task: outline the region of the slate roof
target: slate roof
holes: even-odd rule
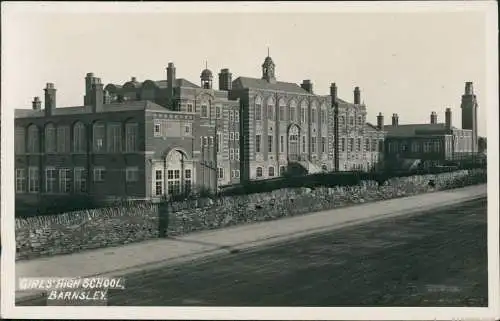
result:
[[[195,88],[199,88],[201,87],[185,79],[181,78],[177,79],[176,80],[175,87],[184,87]],[[133,82],[129,81],[122,86],[122,85],[113,84],[111,83],[107,85],[107,86],[111,85],[116,87],[117,89],[121,89],[125,85],[131,83],[133,83],[135,88],[141,88],[144,82],[136,82],[138,81]],[[152,81],[160,88],[167,88],[168,82],[167,80],[160,80],[156,81]]]
[[[389,125],[385,125],[384,129],[387,133],[387,137],[409,137],[421,135],[430,135],[445,134],[446,130],[445,123],[439,123],[435,124],[404,124],[395,126]],[[456,129],[454,126],[452,129]]]
[[[251,88],[272,90],[279,91],[302,94],[307,95],[311,94],[305,90],[301,87],[295,83],[292,83],[276,81],[275,83],[271,83],[264,79],[253,78],[247,77],[239,77],[233,81],[233,88],[237,89],[240,88]]]
[[[135,110],[160,111],[171,111],[164,107],[160,105],[154,103],[150,101],[132,101],[128,102],[120,103],[104,104],[101,112],[117,112]],[[59,107],[54,110],[52,115],[56,116],[65,115],[84,114],[88,114],[92,113],[92,106],[77,106],[73,107]],[[15,118],[41,117],[45,116],[45,110],[19,109],[15,109]]]

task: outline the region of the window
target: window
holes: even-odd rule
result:
[[[40,150],[40,143],[39,130],[37,126],[35,125],[30,125],[28,128],[28,153],[38,153]]]
[[[358,125],[361,126],[363,125],[363,117],[362,116],[358,116]]]
[[[229,158],[230,160],[234,160],[234,150],[235,149],[231,148],[229,150]]]
[[[191,104],[187,104],[187,112],[191,112],[189,113],[193,112],[193,105]]]
[[[255,149],[256,153],[260,153],[261,151],[261,143],[262,145],[261,139],[261,135],[256,135],[256,140],[255,145],[256,143]]]
[[[45,192],[48,193],[55,193],[56,191],[57,174],[57,170],[54,168],[46,168],[45,171]]]
[[[64,193],[70,193],[71,191],[71,184],[72,186],[71,177],[71,170],[69,169],[60,169],[59,172],[59,192]]]
[[[218,179],[222,179],[220,180],[224,179],[224,168],[220,168],[219,166],[218,171]]]
[[[290,121],[295,121],[295,107],[290,107],[289,112],[289,117]]]
[[[107,128],[108,134],[107,140],[108,146],[108,151],[118,153],[116,152],[121,152],[122,132],[122,128],[120,123],[110,123]]]
[[[311,137],[311,153],[316,153],[316,137]]]
[[[354,118],[355,117],[351,116],[349,118],[349,124],[352,126],[354,126]]]
[[[285,166],[280,166],[279,169],[279,175],[282,176],[285,174],[286,168]]]
[[[40,188],[39,183],[39,169],[36,167],[29,167],[28,172],[28,189],[29,193],[38,193]]]
[[[257,167],[256,170],[256,177],[262,177],[263,175],[262,167]]]
[[[201,105],[201,117],[207,118],[208,116],[208,109],[207,105]]]
[[[273,137],[272,135],[268,135],[268,152],[272,152],[273,150]]]
[[[155,192],[154,190],[155,196],[159,196],[163,195],[163,175],[162,170],[158,170],[158,169],[154,171],[155,177]]]
[[[354,147],[354,138],[349,138],[349,147],[348,151],[351,152],[353,151]]]
[[[93,171],[93,178],[94,182],[103,182],[105,178],[105,168],[103,167],[95,167]]]
[[[306,122],[306,110],[303,106],[301,109],[301,122],[304,123]]]
[[[184,189],[187,195],[191,193],[192,185],[192,173],[191,169],[185,169],[184,182]]]
[[[284,137],[282,134],[280,137],[280,152],[283,153],[284,151]]]
[[[317,113],[316,109],[311,109],[311,123],[316,123],[317,119]]]
[[[322,124],[325,124],[326,122],[326,112],[325,110],[321,110],[321,115],[320,113],[321,120],[320,120]]]
[[[269,120],[273,120],[274,118],[274,106],[272,105],[268,105],[268,110],[267,108],[268,114],[268,118]]]
[[[201,137],[201,143],[203,147],[209,146],[208,145],[208,137],[204,136],[206,137]]]
[[[424,152],[426,152],[427,153],[431,151],[431,142],[424,142],[423,148]]]
[[[322,137],[321,140],[321,151],[322,153],[326,153],[326,137]]]
[[[160,120],[155,120],[154,125],[154,137],[160,137],[162,136],[161,129],[161,124]]]
[[[234,119],[234,113],[231,109],[229,112],[229,122],[232,123],[233,123]]]
[[[365,140],[365,151],[368,152],[370,151],[370,140],[371,139],[367,138]]]
[[[268,169],[268,176],[270,177],[274,177],[275,175],[275,168],[272,166],[271,165]]]
[[[171,195],[176,195],[180,194],[180,170],[168,170],[167,173],[167,184],[168,194]]]
[[[127,167],[125,173],[126,171],[126,182],[137,182],[138,180],[139,172],[138,167]]]
[[[438,141],[434,141],[433,144],[433,148],[435,152],[439,152],[440,150],[440,142]]]
[[[73,127],[73,152],[77,153],[81,153],[86,151],[87,150],[87,146],[86,129],[84,124],[80,122],[77,122]]]
[[[284,121],[285,119],[285,108],[284,106],[280,106],[279,109],[279,119],[280,121]]]
[[[306,151],[306,136],[302,136],[302,152],[305,153]]]
[[[237,140],[239,143],[239,132],[235,132],[235,138],[234,138],[236,142]]]
[[[361,138],[358,138],[357,140],[357,144],[356,151],[361,151],[362,145],[362,143]]]
[[[345,152],[345,146],[346,140],[345,138],[341,138],[340,141],[340,146],[341,144],[340,149],[342,152]]]
[[[46,125],[45,130],[45,152],[48,153],[55,153],[56,151],[56,129],[54,125],[50,123]]]
[[[87,190],[87,171],[83,168],[75,168],[74,171],[74,191],[77,193],[85,193]]]
[[[238,170],[233,170],[232,173],[232,177],[235,178],[239,178],[240,176],[240,171]]]
[[[231,132],[229,134],[229,139],[230,141],[234,140],[234,134],[235,133]]]
[[[125,128],[126,141],[125,150],[127,152],[134,152],[138,151],[137,141],[138,139],[138,123],[126,123]]]
[[[208,137],[209,142],[209,146],[214,146],[214,137],[210,136],[211,137]]]
[[[94,124],[93,129],[93,147],[95,152],[100,152],[104,151],[105,126],[103,122],[98,122]]]
[[[255,109],[255,120],[261,120],[262,118],[262,106],[260,104],[256,104]]]
[[[22,193],[26,192],[26,184],[25,169],[16,169],[16,193]]]
[[[240,158],[240,151],[239,149],[235,149],[235,160],[238,160],[239,162]]]
[[[372,139],[371,150],[372,152],[376,152],[377,150],[377,141],[376,139]]]
[[[25,138],[25,129],[22,127],[16,126],[15,131],[15,153],[17,154],[21,154],[25,153],[25,147],[26,143]]]
[[[221,106],[216,106],[216,118],[219,119],[221,118],[221,108],[222,110]]]
[[[60,153],[65,153],[69,152],[70,148],[70,127],[68,126],[58,126],[57,129],[57,152]]]

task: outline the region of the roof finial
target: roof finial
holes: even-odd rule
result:
[[[269,45],[267,48],[267,56],[268,58],[270,54],[269,53]]]
[[[206,59],[205,62],[205,69],[208,69],[208,64]]]

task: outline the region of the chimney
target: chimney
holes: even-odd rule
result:
[[[131,82],[136,82],[137,80],[137,78],[133,76],[132,78],[131,76]]]
[[[445,125],[447,130],[451,130],[452,124],[452,117],[451,108],[446,108],[445,113]]]
[[[102,109],[104,101],[104,92],[103,85],[100,78],[94,78],[94,82],[92,86],[92,93],[91,98],[92,112],[94,113],[103,111],[102,110]]]
[[[430,123],[433,124],[437,124],[437,116],[436,112],[432,111],[434,112],[431,112],[430,119]]]
[[[473,82],[466,82],[465,87],[465,95],[472,95],[474,94],[473,89]]]
[[[392,126],[398,126],[398,121],[399,119],[398,114],[394,113],[392,116]]]
[[[230,73],[229,69],[225,68],[226,69],[221,69],[221,70],[218,76],[219,76],[219,90],[226,91],[230,91],[232,88],[232,73]]]
[[[94,73],[87,73],[85,79],[85,90],[84,101],[84,105],[91,105],[91,96],[92,86],[94,79]]]
[[[176,79],[176,69],[173,63],[169,61],[167,69],[167,93],[168,99],[173,99],[174,95],[174,90]]]
[[[332,99],[332,103],[335,102],[336,102],[337,98],[337,88],[336,83],[332,83],[330,87],[330,95]]]
[[[103,103],[106,104],[110,104],[111,102],[111,97],[108,91],[106,90],[104,90],[103,97]]]
[[[32,103],[32,109],[35,110],[40,111],[41,109],[41,102],[39,97],[37,96],[38,97],[34,97],[34,99]]]
[[[308,92],[312,94],[313,94],[313,85],[311,81],[312,80],[303,80],[302,85],[301,83],[301,88],[302,88]]]
[[[45,94],[45,112],[46,116],[50,116],[53,112],[56,107],[56,90],[53,83],[48,83],[47,82],[45,90],[44,88]]]
[[[384,128],[384,117],[380,111],[377,117],[377,128],[381,130],[385,129]]]
[[[354,92],[354,104],[360,104],[361,102],[360,95],[360,91],[359,87],[355,87]]]

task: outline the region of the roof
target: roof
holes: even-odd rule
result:
[[[196,88],[200,88],[199,86],[185,79],[181,78],[178,79],[176,79],[174,88],[175,87],[183,87]],[[167,88],[168,84],[168,80],[159,80],[157,81],[151,81],[157,86],[160,88]],[[134,87],[137,88],[141,88],[146,81],[149,81],[147,80],[143,81],[145,82],[134,82]],[[105,87],[109,86],[113,86],[120,90],[125,86],[110,83]],[[125,84],[132,83],[131,81],[125,83]]]
[[[380,131],[380,129],[376,126],[372,124],[367,122],[366,124],[365,122],[365,126],[369,128],[370,129],[377,130],[375,131]]]
[[[130,101],[128,102],[120,103],[104,104],[102,108],[102,112],[120,112],[134,110],[163,111],[171,111],[166,108],[150,101]],[[92,113],[92,106],[76,106],[74,107],[59,107],[54,110],[52,115],[56,116],[65,115],[84,114],[88,114]],[[15,118],[42,117],[46,116],[44,110],[22,109],[15,109]]]
[[[307,95],[311,95],[310,93],[295,83],[282,82],[278,81],[274,83],[271,83],[264,79],[253,78],[247,77],[239,77],[233,81],[233,88],[251,88],[272,90],[279,91],[302,94]]]
[[[387,133],[387,137],[409,137],[421,135],[430,135],[445,134],[446,130],[445,123],[439,123],[435,124],[404,124],[395,126],[389,125],[385,125],[384,129]],[[452,127],[453,130],[457,128]]]

